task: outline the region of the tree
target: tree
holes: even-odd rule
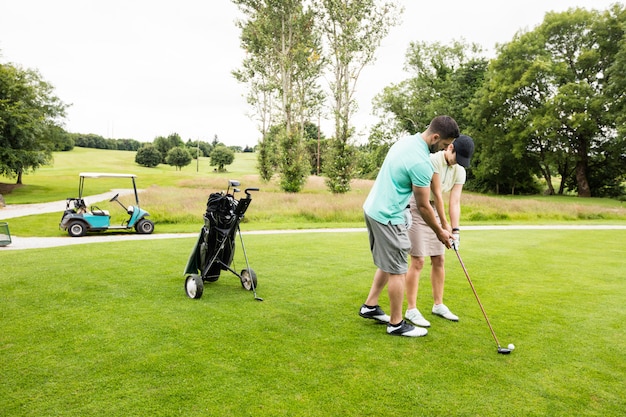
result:
[[[268,132],[265,133],[259,145],[259,151],[257,155],[257,167],[261,179],[266,182],[269,182],[278,169],[279,164],[279,160],[278,156],[279,152],[279,136],[284,134],[284,125],[277,125],[269,128]]]
[[[486,81],[471,109],[472,118],[477,121],[481,137],[493,144],[477,151],[483,173],[483,164],[525,174],[536,173],[544,178],[551,192],[552,175],[555,171],[562,178],[561,193],[568,183],[583,197],[592,196],[595,192],[591,187],[590,179],[593,162],[600,156],[598,152],[606,152],[613,148],[604,145],[614,137],[614,123],[609,112],[613,100],[606,92],[610,63],[613,59],[616,47],[607,48],[607,26],[617,28],[598,12],[581,9],[571,9],[561,13],[547,13],[542,24],[530,32],[517,34],[511,42],[500,47],[497,59],[491,62]],[[618,44],[624,34],[611,37],[611,42]],[[501,165],[502,159],[509,159],[512,165]],[[510,152],[513,158],[503,155]]]
[[[53,145],[52,151],[71,151],[74,147],[74,141],[69,133],[65,131],[62,127],[58,126],[52,126],[48,133],[49,140]]]
[[[234,160],[235,156],[234,152],[223,145],[219,145],[215,147],[211,153],[210,160],[211,166],[217,166],[218,172],[225,172],[225,165],[230,165]]]
[[[192,158],[188,150],[183,146],[178,146],[169,150],[167,154],[165,160],[168,165],[175,166],[177,170],[181,170],[182,167],[190,164],[192,159]]]
[[[454,40],[448,45],[439,43],[411,42],[407,50],[405,67],[411,77],[397,84],[385,87],[382,93],[375,97],[374,106],[383,121],[387,119],[389,114],[393,116],[394,124],[385,126],[386,130],[395,134],[399,131],[404,131],[412,134],[423,131],[432,118],[438,115],[447,114],[455,118],[459,126],[466,127],[471,124],[471,119],[464,117],[463,112],[483,82],[488,62],[484,56],[482,48],[476,44],[469,44],[462,40]]]
[[[331,76],[330,88],[333,101],[333,110],[335,133],[326,167],[327,185],[332,193],[344,193],[349,191],[354,163],[354,147],[349,143],[354,131],[350,121],[357,107],[354,95],[358,79],[363,68],[375,60],[375,52],[388,32],[397,22],[401,10],[397,4],[391,1],[381,0],[314,0],[315,4],[320,16],[318,24],[328,45],[328,60]]]
[[[310,168],[310,174],[315,175],[320,175],[322,171],[329,142],[325,137],[324,133],[320,130],[320,126],[307,121],[304,126],[304,136],[306,151],[308,156]]]
[[[161,162],[163,158],[161,154],[156,147],[152,144],[145,144],[136,152],[135,162],[140,165],[147,167],[154,167],[158,166]]]
[[[57,147],[60,130],[60,121],[65,115],[66,105],[53,95],[53,88],[49,83],[45,82],[37,71],[23,68],[10,64],[0,64],[0,173],[10,178],[16,178],[16,184],[22,184],[22,176],[30,170],[34,170],[52,162],[52,151]]]
[[[212,149],[212,145],[207,142],[196,140],[197,141],[188,140],[185,145],[187,149],[194,159],[198,156],[202,156],[207,157],[210,155]]]
[[[242,30],[241,43],[247,54],[241,70],[235,72],[237,79],[248,84],[249,90],[248,101],[255,106],[261,123],[261,129],[264,139],[271,125],[283,125],[285,131],[277,148],[279,161],[280,174],[286,178],[281,179],[281,184],[287,186],[291,192],[299,192],[298,184],[304,184],[305,177],[295,177],[308,173],[307,159],[295,154],[304,150],[303,141],[304,124],[313,114],[318,114],[323,97],[317,83],[322,67],[320,38],[315,23],[315,12],[309,8],[305,8],[302,0],[270,0],[263,2],[252,0],[234,0],[247,18],[238,23]],[[272,145],[271,141],[263,140],[259,146]],[[292,166],[295,164],[306,164],[303,166]]]
[[[180,136],[176,133],[173,133],[166,137],[160,136],[154,139],[153,143],[156,148],[160,153],[162,157],[161,163],[167,163],[165,159],[169,150],[175,147],[183,147],[184,144]]]

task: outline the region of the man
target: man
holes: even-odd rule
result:
[[[434,118],[424,132],[403,138],[392,145],[381,167],[375,182],[363,206],[370,245],[374,262],[377,267],[369,294],[359,312],[360,316],[387,324],[387,333],[391,335],[414,337],[427,335],[427,329],[417,328],[402,319],[402,309],[404,297],[404,281],[408,266],[408,255],[410,243],[405,215],[411,194],[415,196],[417,207],[422,217],[433,230],[441,243],[450,249],[452,234],[440,226],[430,203],[430,184],[434,170],[429,157],[429,150],[446,146],[459,136],[459,129],[455,120],[449,116],[439,116]],[[391,316],[386,315],[378,304],[379,295],[387,284]]]
[[[447,306],[443,304],[443,297],[445,276],[444,259],[445,247],[441,244],[428,225],[421,217],[413,198],[410,203],[412,222],[409,232],[411,243],[411,262],[406,277],[407,310],[404,317],[417,326],[430,327],[430,322],[423,317],[416,306],[420,274],[424,266],[425,257],[430,255],[431,263],[431,280],[434,303],[431,313],[452,321],[458,321],[458,317],[449,310]],[[461,135],[444,150],[431,155],[431,160],[435,170],[431,184],[431,203],[436,209],[437,220],[444,229],[452,232],[457,250],[460,243],[460,203],[462,189],[466,179],[466,173],[465,168],[469,167],[474,148],[474,142],[469,136]],[[442,193],[449,193],[449,211],[450,223],[447,222]]]

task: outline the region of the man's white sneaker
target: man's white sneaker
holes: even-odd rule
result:
[[[405,322],[403,319],[398,325],[387,324],[387,333],[394,336],[417,337],[425,336],[428,332],[426,329],[414,326]]]
[[[376,320],[379,323],[388,324],[390,319],[389,315],[385,314],[383,310],[378,305],[374,306],[368,306],[364,303],[359,310],[359,315],[364,318]]]
[[[430,322],[426,320],[416,307],[413,309],[407,310],[405,314],[405,318],[414,324],[421,327],[430,327]]]
[[[440,304],[438,305],[434,305],[432,309],[432,314],[434,314],[442,317],[449,320],[453,321],[457,321],[459,320],[458,316],[457,316],[450,311],[444,304]]]

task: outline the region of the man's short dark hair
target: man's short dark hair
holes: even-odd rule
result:
[[[460,131],[456,121],[451,117],[446,115],[443,115],[433,118],[428,128],[433,134],[439,134],[442,139],[455,139],[460,136]]]

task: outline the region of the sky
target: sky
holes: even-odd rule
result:
[[[246,88],[232,77],[231,72],[241,66],[244,55],[239,46],[239,32],[234,23],[239,15],[237,8],[230,0],[105,0],[0,0],[0,63],[11,63],[39,71],[43,79],[54,87],[54,94],[69,106],[64,128],[69,132],[98,134],[106,138],[125,138],[150,143],[155,137],[178,133],[185,142],[190,139],[211,142],[215,138],[229,146],[255,146],[260,138],[257,124],[250,116],[251,109],[245,100]],[[541,23],[546,12],[567,10],[573,7],[607,10],[617,0],[530,0],[510,2],[501,0],[441,0],[435,1],[397,0],[405,8],[401,24],[392,28],[377,51],[375,62],[364,69],[358,81],[356,97],[359,108],[353,119],[359,143],[366,142],[370,127],[378,121],[372,114],[371,100],[386,87],[409,77],[403,70],[407,48],[412,41],[448,43],[460,39],[481,45],[490,57],[495,56],[495,45],[509,42],[519,30],[531,30]],[[322,119],[322,129],[326,136],[332,135],[332,122]]]

